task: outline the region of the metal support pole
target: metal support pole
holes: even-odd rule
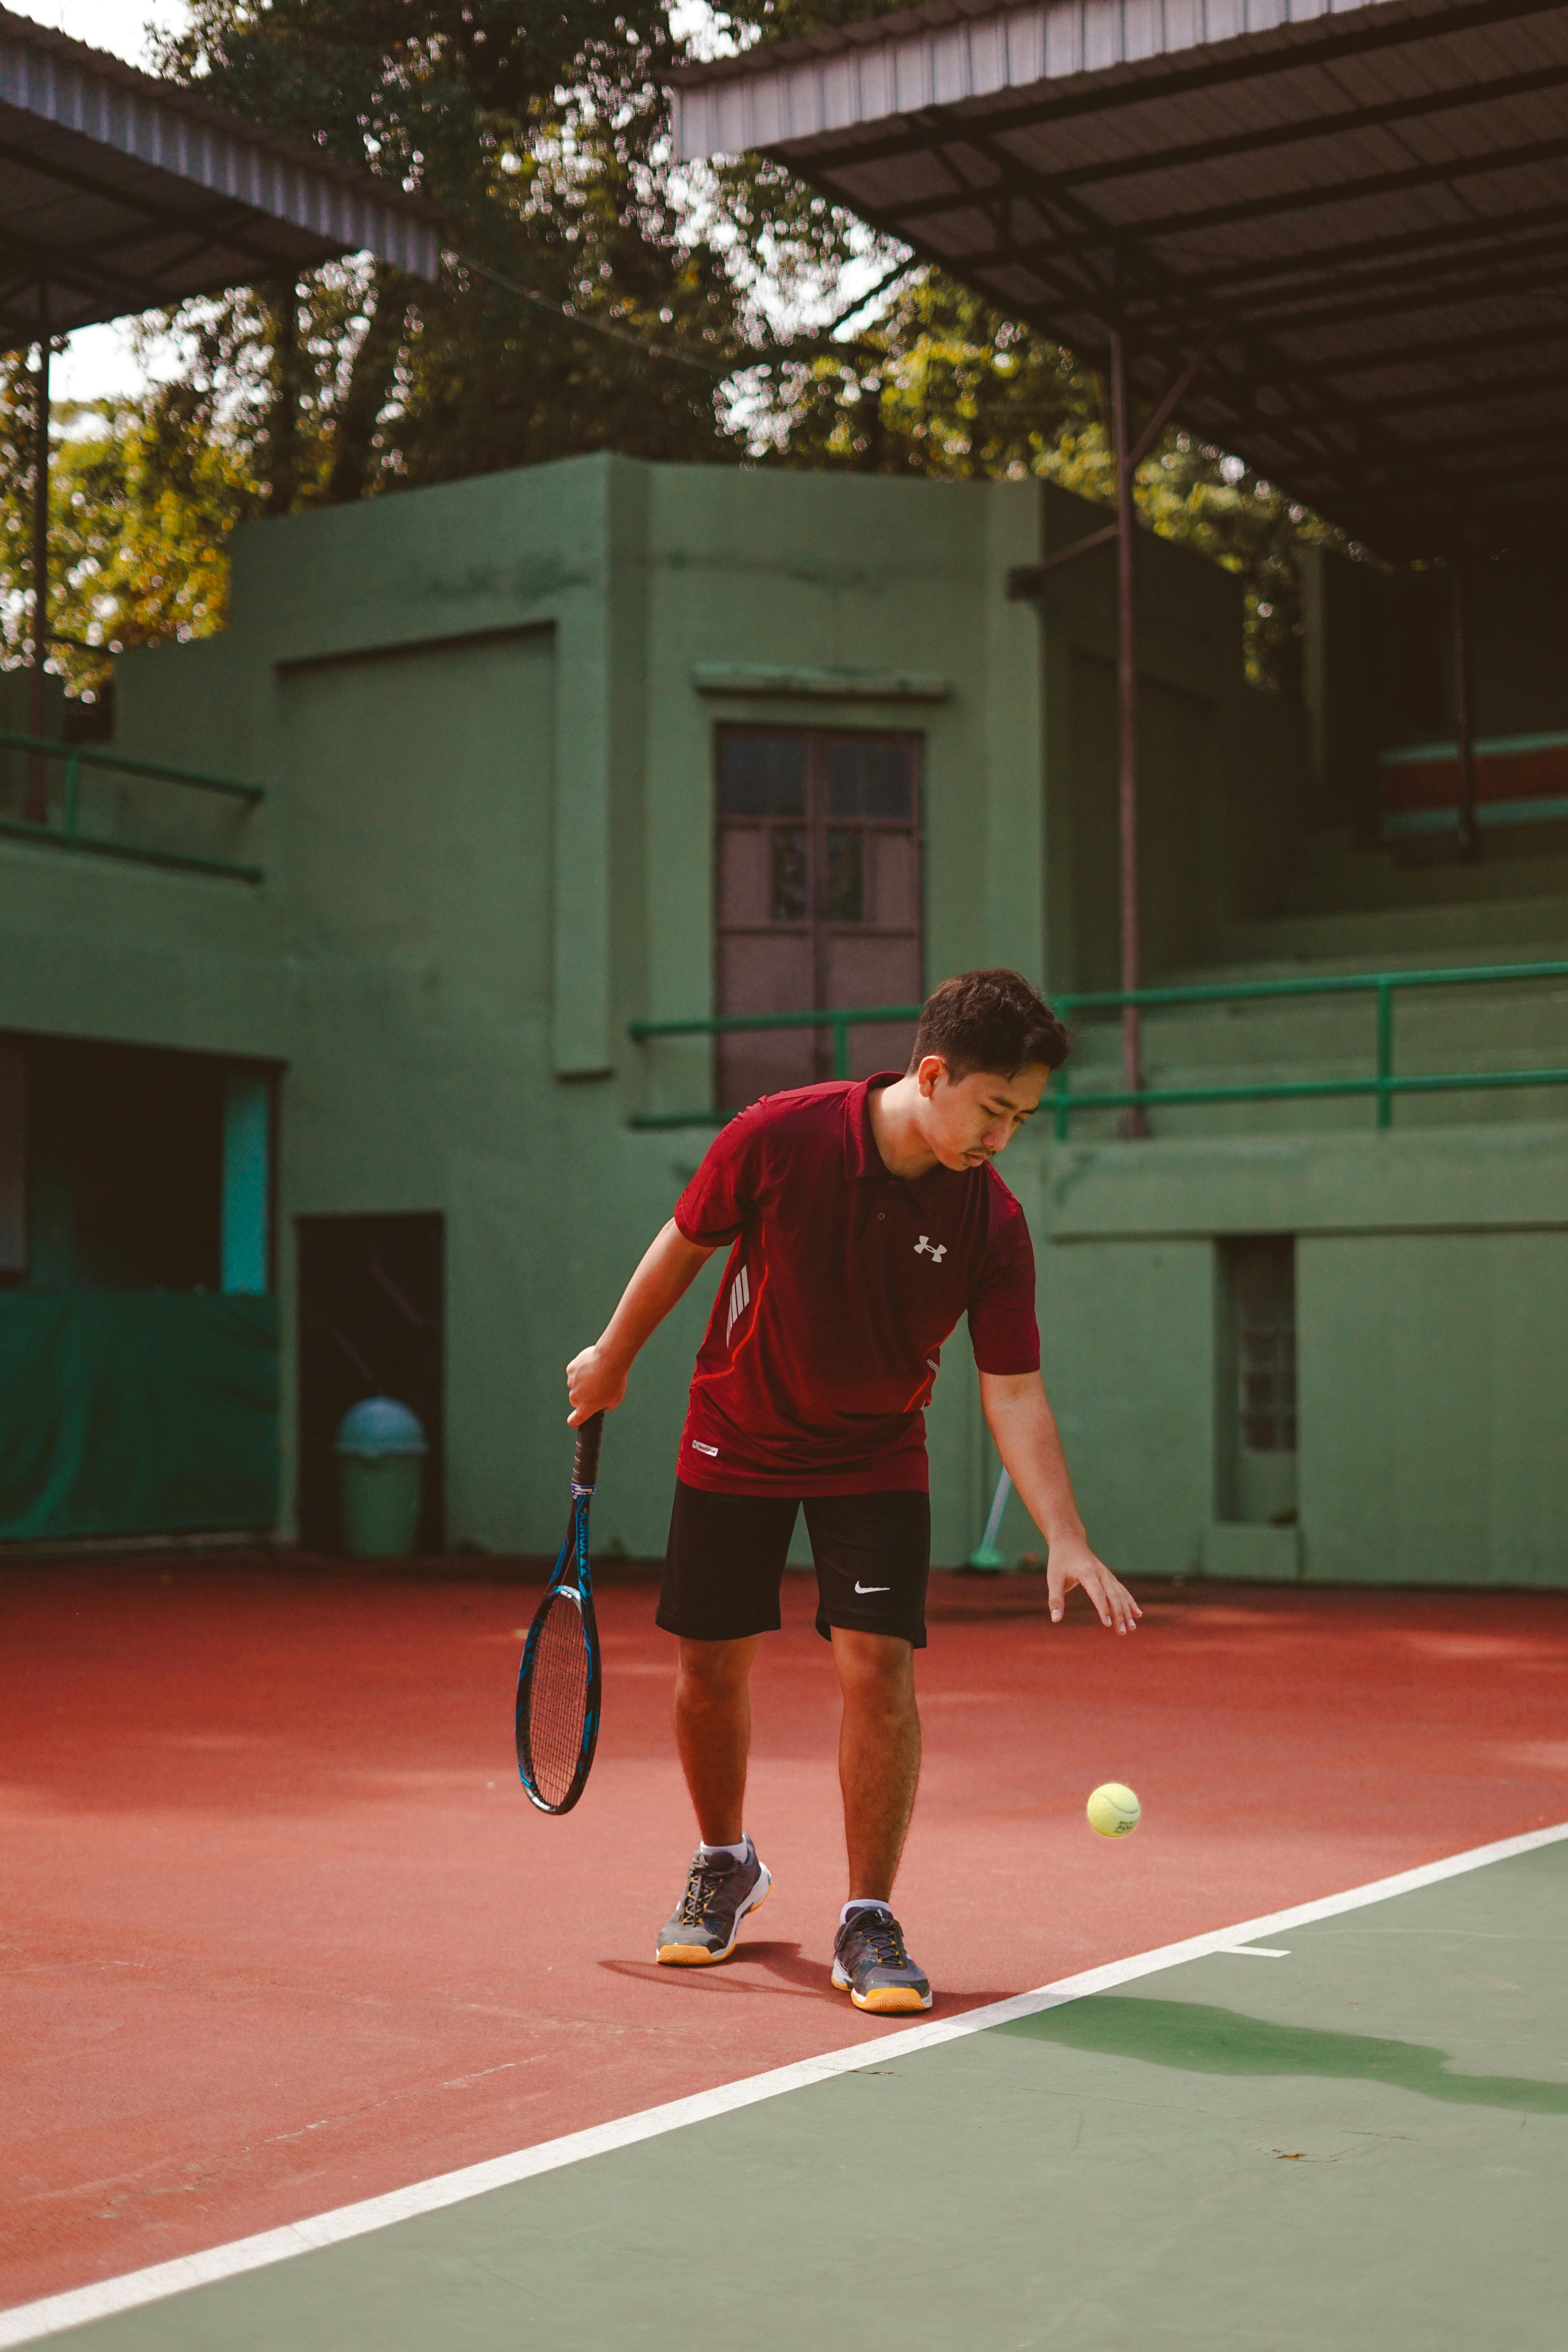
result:
[[[1121,331],[1111,331],[1113,443],[1116,467],[1119,627],[1118,638],[1121,988],[1125,994],[1140,988],[1140,946],[1136,530],[1125,348]],[[1131,1004],[1122,1007],[1122,1090],[1134,1093],[1142,1089],[1140,1009]],[[1142,1108],[1134,1104],[1124,1111],[1119,1131],[1128,1139],[1145,1138],[1150,1131]]]
[[[1465,552],[1459,549],[1450,558],[1453,670],[1458,767],[1457,805],[1459,862],[1478,864],[1482,856],[1477,810],[1473,709],[1471,678],[1468,577]]]
[[[32,478],[32,603],[28,730],[37,739],[46,736],[47,713],[45,665],[49,645],[49,485],[50,348],[47,284],[40,283],[37,291],[39,320]],[[47,822],[47,762],[43,753],[30,755],[25,814],[28,822],[42,824]]]

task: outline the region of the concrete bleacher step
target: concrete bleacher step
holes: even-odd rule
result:
[[[1346,970],[1373,970],[1420,963],[1554,960],[1568,954],[1568,894],[1431,902],[1281,915],[1231,921],[1219,927],[1213,964],[1228,975],[1241,967],[1272,967],[1277,972],[1306,964]]]
[[[1286,893],[1286,916],[1310,916],[1467,907],[1501,903],[1532,905],[1543,899],[1568,903],[1568,858],[1501,855],[1489,843],[1489,854],[1477,866],[1465,866],[1450,856],[1433,862],[1399,861],[1391,853],[1357,845],[1345,834],[1309,835],[1300,867]]]

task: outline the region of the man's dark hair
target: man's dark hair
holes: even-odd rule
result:
[[[910,1066],[911,1072],[925,1055],[940,1055],[955,1078],[984,1071],[1009,1077],[1029,1065],[1057,1070],[1068,1058],[1071,1043],[1064,1024],[1028,981],[1014,970],[997,968],[964,972],[946,980],[928,999],[921,1012]]]

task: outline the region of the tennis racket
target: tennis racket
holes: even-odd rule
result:
[[[583,1792],[594,1759],[599,1723],[601,1691],[601,1653],[592,1597],[588,1541],[590,1500],[596,1476],[605,1415],[601,1412],[591,1416],[576,1432],[568,1528],[549,1586],[528,1633],[520,1670],[516,1706],[516,1750],[522,1786],[531,1801],[544,1813],[562,1814],[571,1810]]]

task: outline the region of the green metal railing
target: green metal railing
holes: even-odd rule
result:
[[[1410,990],[1568,979],[1568,960],[1416,971],[1068,994],[1053,997],[1055,1007],[1066,1016],[1090,1012],[1119,1013],[1130,1006],[1154,1009],[1360,994],[1374,998],[1374,1069],[1366,1076],[1074,1092],[1066,1067],[1056,1074],[1047,1097],[1058,1139],[1068,1140],[1074,1113],[1168,1107],[1366,1097],[1375,1098],[1375,1123],[1380,1131],[1392,1127],[1394,1100],[1404,1095],[1568,1086],[1568,1067],[1396,1075],[1394,1068],[1394,995]],[[629,1034],[638,1043],[672,1037],[828,1026],[833,1031],[835,1076],[849,1076],[848,1030],[859,1024],[910,1023],[919,1017],[918,1004],[630,1024]],[[633,1121],[639,1128],[669,1128],[721,1122],[734,1114],[726,1111],[656,1115]]]
[[[0,816],[0,836],[76,854],[104,857],[258,884],[264,877],[259,866],[106,839],[80,830],[81,778],[84,767],[146,779],[256,805],[266,797],[262,787],[86,747],[0,730],[0,750],[27,754],[29,766],[35,759],[64,761],[65,774],[60,824]]]
[[[637,1044],[658,1038],[826,1027],[833,1032],[834,1076],[842,1079],[850,1076],[849,1028],[865,1024],[909,1024],[918,1020],[922,1008],[918,1004],[769,1015],[725,1016],[661,1023],[633,1022],[627,1032]],[[734,1112],[672,1114],[640,1119],[635,1123],[644,1127],[674,1127],[733,1117]]]

